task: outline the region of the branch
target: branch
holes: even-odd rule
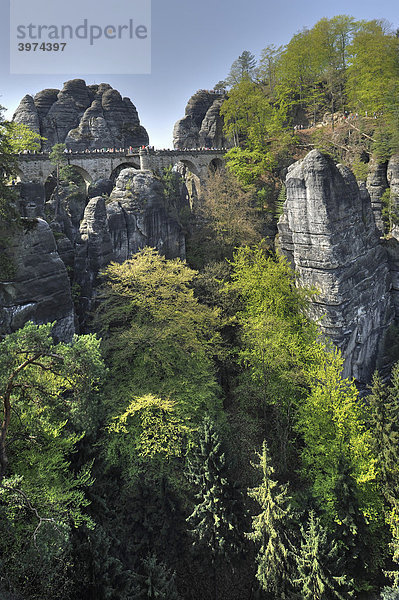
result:
[[[61,535],[63,534],[58,527],[56,522],[54,518],[49,518],[43,517],[39,514],[38,510],[34,507],[26,494],[21,489],[13,487],[3,483],[1,483],[0,486],[12,492],[19,494],[24,500],[26,504],[27,508],[33,512],[38,521],[38,523],[34,531],[33,536],[35,548],[38,549],[37,542],[37,536],[40,529],[44,523],[52,523],[56,531]]]
[[[369,139],[374,142],[376,142],[376,140],[370,136],[362,132],[359,128],[355,126],[351,123],[349,123],[350,127],[351,127],[356,130],[362,135],[368,139]]]

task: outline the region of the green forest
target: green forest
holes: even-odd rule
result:
[[[342,14],[299,32],[283,47],[266,46],[258,60],[245,50],[215,89],[227,90],[222,109],[226,134],[235,144],[227,155],[227,170],[212,174],[193,215],[180,215],[187,238],[187,260],[166,258],[148,246],[121,264],[111,263],[101,275],[101,285],[88,330],[68,344],[53,338],[51,324],[31,324],[0,339],[0,393],[2,408],[0,438],[0,594],[1,600],[311,600],[399,598],[399,363],[393,364],[390,378],[376,372],[366,391],[342,376],[343,359],[307,314],[316,290],[298,287],[291,266],[275,249],[270,236],[285,197],[282,173],[289,164],[315,146],[349,165],[361,180],[371,159],[385,160],[399,149],[399,36],[381,21],[358,21]],[[0,133],[0,250],[4,250],[12,232],[32,225],[17,215],[9,179],[15,171],[15,152],[35,143],[27,130],[3,121]],[[180,183],[170,169],[160,177],[172,205]],[[390,207],[385,210],[387,233],[395,218]]]

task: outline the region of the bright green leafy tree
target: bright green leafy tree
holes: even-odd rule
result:
[[[303,474],[311,482],[314,494],[331,519],[335,520],[334,504],[336,497],[334,490],[337,474],[337,465],[343,455],[351,467],[354,480],[358,485],[364,511],[377,520],[381,509],[381,500],[375,492],[375,464],[371,444],[371,433],[366,426],[366,414],[364,406],[359,402],[357,390],[354,383],[342,378],[343,359],[338,351],[334,349],[329,350],[321,346],[317,351],[318,355],[308,371],[310,392],[299,408],[297,426],[303,438],[304,445],[302,455]]]
[[[369,116],[385,110],[391,99],[393,90],[397,96],[399,80],[399,72],[398,39],[393,32],[390,32],[382,21],[374,20],[375,21],[364,22],[355,35],[350,48],[350,64],[348,70],[348,77],[347,88],[350,102],[355,109],[360,111],[364,114],[366,110]]]
[[[145,248],[122,264],[111,263],[106,270],[101,302],[98,311],[96,322],[103,336],[103,345],[110,362],[111,374],[109,396],[112,401],[111,414],[123,415],[134,398],[144,397],[149,394],[163,400],[168,399],[174,403],[174,412],[187,427],[199,422],[206,411],[214,412],[218,410],[218,391],[212,358],[218,351],[219,336],[218,332],[219,314],[217,309],[212,309],[198,302],[194,295],[192,283],[196,273],[179,259],[167,260],[154,249]]]
[[[99,349],[99,341],[92,335],[75,337],[70,344],[54,343],[51,336],[51,325],[37,326],[28,322],[21,330],[5,337],[0,344],[0,394],[3,411],[0,440],[1,448],[0,462],[1,470],[0,490],[3,524],[10,534],[2,537],[3,572],[11,581],[23,584],[31,570],[49,569],[48,561],[60,556],[67,541],[70,528],[84,522],[91,526],[91,519],[84,513],[88,502],[84,490],[91,483],[90,464],[74,472],[71,468],[71,456],[84,434],[83,425],[94,418],[95,412],[88,408],[90,396],[95,406],[94,394],[105,373]]]
[[[47,140],[43,136],[32,130],[24,124],[12,121],[7,123],[7,134],[10,144],[11,149],[13,153],[21,153],[27,150],[31,152],[39,151],[41,146],[42,141]]]
[[[143,470],[149,471],[150,466],[157,476],[161,476],[167,463],[174,458],[181,456],[184,440],[187,433],[186,429],[176,413],[176,405],[171,400],[157,398],[148,393],[148,395],[134,398],[122,415],[115,416],[108,428],[108,434],[105,441],[107,459],[108,463],[118,467],[123,473],[126,480],[131,483]]]
[[[274,426],[273,441],[274,454],[278,459],[278,468],[283,471],[287,469],[293,441],[293,416],[306,383],[305,365],[313,360],[314,347],[316,343],[316,327],[305,314],[311,295],[311,291],[295,286],[295,275],[285,259],[281,257],[274,258],[269,255],[258,245],[253,248],[245,247],[238,249],[234,257],[232,282],[228,287],[240,295],[244,308],[237,316],[241,331],[241,343],[240,358],[242,363],[246,368],[241,378],[242,385],[239,390],[241,401],[246,413],[251,410],[255,412],[257,418],[262,417],[266,422],[268,414]]]
[[[371,442],[376,464],[377,475],[381,482],[383,492],[387,500],[395,503],[399,490],[399,458],[398,453],[399,435],[398,428],[399,406],[399,365],[396,364],[392,372],[391,386],[386,387],[377,371],[373,377],[370,394],[367,399],[369,407],[369,426],[372,438]]]

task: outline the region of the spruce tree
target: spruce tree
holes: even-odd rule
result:
[[[321,525],[319,518],[315,515],[314,511],[310,511],[308,521],[305,527],[301,526],[301,548],[296,556],[297,572],[295,583],[303,600],[318,600],[337,599],[344,600],[349,597],[347,581],[345,577],[338,575],[340,569],[336,542],[330,543],[325,530]]]
[[[201,424],[199,444],[195,450],[189,464],[189,478],[198,490],[196,494],[197,503],[191,515],[186,519],[191,528],[191,533],[194,539],[193,544],[194,548],[205,550],[211,560],[214,580],[214,593],[217,598],[216,569],[219,558],[229,562],[240,550],[242,541],[239,524],[239,517],[242,512],[241,499],[237,488],[230,482],[227,474],[225,454],[222,449],[222,445],[216,427],[210,418],[206,416]]]
[[[156,555],[152,554],[147,556],[142,562],[141,574],[136,575],[137,587],[137,591],[134,597],[138,599],[155,600],[179,600],[179,596],[177,590],[175,580],[175,573],[168,569],[165,564],[158,561]]]
[[[359,506],[357,486],[350,466],[344,457],[340,457],[337,466],[337,473],[333,491],[334,497],[334,505],[336,517],[335,537],[338,543],[339,550],[343,560],[343,567],[346,573],[350,574],[358,584],[365,579],[370,579],[370,573],[374,568],[369,529],[364,515]]]
[[[252,532],[246,534],[248,538],[259,544],[257,559],[258,566],[256,576],[262,588],[276,598],[283,600],[294,597],[294,547],[291,540],[293,520],[293,516],[286,485],[281,485],[272,478],[275,469],[272,467],[266,442],[263,442],[262,453],[257,453],[260,462],[253,465],[260,470],[262,475],[262,480],[259,486],[248,490],[249,496],[255,500],[261,507],[261,512],[252,518]]]
[[[392,384],[389,389],[384,385],[380,375],[376,372],[373,377],[370,394],[368,398],[370,413],[370,430],[372,434],[374,455],[376,459],[376,464],[384,495],[390,503],[394,502],[397,494],[396,490],[398,486],[399,442],[398,422],[399,414],[399,372],[398,365],[395,365],[392,374]]]

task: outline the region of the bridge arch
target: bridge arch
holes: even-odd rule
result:
[[[188,171],[193,175],[198,178],[200,177],[200,172],[196,165],[191,160],[187,159],[180,159],[177,164],[177,169],[178,171],[183,173],[183,175],[186,175],[187,171]]]
[[[86,190],[88,189],[89,185],[93,182],[93,178],[87,170],[86,170],[82,167],[73,163],[74,162],[70,162],[69,165],[71,167],[82,177],[85,182],[86,186]]]
[[[109,179],[114,182],[117,178],[122,170],[127,168],[131,168],[135,169],[140,170],[140,165],[136,162],[121,162],[120,164],[115,167],[114,168],[111,173]]]
[[[208,166],[209,172],[213,174],[214,173],[223,169],[224,167],[224,162],[221,158],[215,157],[217,158],[214,158],[210,161]]]
[[[25,180],[25,176],[23,172],[20,168],[16,167],[14,170],[15,175],[12,179],[16,181],[16,183],[24,182]]]

